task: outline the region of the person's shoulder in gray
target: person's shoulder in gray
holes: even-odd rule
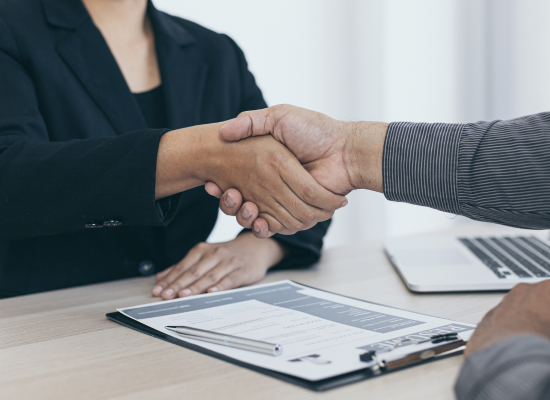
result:
[[[457,400],[535,400],[550,399],[550,314],[547,307],[550,296],[550,280],[534,285],[519,284],[504,298],[503,302],[487,314],[477,328],[468,345],[466,352],[466,359],[455,386]]]

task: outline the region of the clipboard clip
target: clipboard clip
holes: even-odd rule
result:
[[[435,357],[441,354],[456,350],[467,344],[459,337],[457,333],[444,334],[434,335],[423,340],[405,339],[395,343],[392,347],[384,350],[372,350],[364,353],[359,356],[362,362],[371,363],[369,367],[372,371],[385,370],[390,370],[418,363]],[[415,345],[415,349],[409,352],[397,351],[400,354],[395,354],[397,349],[410,345]],[[417,349],[416,346],[422,347]],[[439,346],[431,346],[435,344]]]

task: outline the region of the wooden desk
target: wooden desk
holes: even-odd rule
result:
[[[321,393],[316,393],[147,336],[107,320],[104,315],[118,307],[131,306],[155,301],[150,294],[154,278],[136,278],[127,280],[0,300],[0,399],[7,399],[183,399],[366,399],[453,399],[453,385],[462,362],[462,356],[447,359]],[[279,271],[269,274],[262,282],[289,279],[333,292],[410,310],[469,323],[477,323],[487,311],[501,300],[503,293],[417,295],[408,291],[384,255],[380,242],[366,242],[326,251],[321,262],[315,268],[299,271]]]

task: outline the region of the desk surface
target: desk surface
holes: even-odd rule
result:
[[[155,301],[150,294],[154,277],[132,279],[8,299],[0,300],[0,385],[3,399],[146,399],[159,398],[244,399],[283,398],[287,400],[362,398],[407,399],[454,399],[452,388],[463,359],[458,356],[320,393],[313,392],[150,337],[107,320],[104,315],[118,307],[126,307]],[[408,291],[383,253],[381,242],[366,242],[327,250],[319,264],[310,269],[298,271],[278,271],[269,274],[261,283],[288,279],[349,296],[468,323],[477,323],[487,311],[501,300],[503,293],[453,294],[414,294]]]

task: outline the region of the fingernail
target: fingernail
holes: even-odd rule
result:
[[[342,208],[348,205],[348,201],[346,200],[342,203],[341,208]]]
[[[163,289],[163,287],[158,285],[154,287],[152,293],[156,296],[160,295]]]
[[[258,233],[260,233],[260,228],[256,225],[258,224],[254,224],[254,228],[253,226],[255,232]]]
[[[168,297],[172,297],[174,294],[174,290],[170,288],[165,291],[164,292],[165,296]]]
[[[216,292],[220,290],[216,287],[211,287],[213,288],[208,289],[208,292]]]
[[[192,293],[193,292],[189,289],[184,289],[180,291],[180,295],[181,297],[185,297],[191,295]]]
[[[243,208],[242,214],[243,218],[247,219],[250,218],[252,214],[251,213],[248,209],[246,205]]]
[[[225,197],[224,202],[227,207],[233,207],[236,205],[236,201],[233,198],[228,192]]]

